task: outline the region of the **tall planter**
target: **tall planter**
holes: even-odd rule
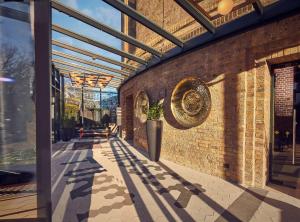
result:
[[[147,132],[148,150],[149,157],[151,161],[158,161],[160,156],[161,147],[162,135],[162,131],[163,125],[162,121],[158,120],[147,120],[147,128],[146,126]]]

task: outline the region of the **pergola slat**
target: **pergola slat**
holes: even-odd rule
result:
[[[123,78],[119,76],[116,76],[111,74],[105,73],[101,71],[87,67],[79,65],[72,63],[71,63],[57,59],[52,59],[52,62],[55,63],[62,65],[68,66],[79,69],[94,73],[95,73],[105,76],[112,76],[114,78],[120,79],[122,80]]]
[[[206,16],[202,13],[188,0],[175,0],[180,7],[182,8],[189,14],[198,22],[210,32],[213,33],[215,33],[215,28],[214,26]]]
[[[60,11],[83,22],[109,34],[113,36],[131,44],[146,51],[159,57],[163,56],[160,52],[153,48],[145,44],[130,36],[123,34],[123,33],[113,29],[106,25],[101,23],[90,17],[81,13],[80,12],[65,5],[57,1],[52,1],[52,7],[59,11]]]
[[[117,61],[100,55],[77,47],[72,46],[66,43],[56,40],[52,40],[52,45],[54,45],[62,48],[67,49],[71,51],[76,52],[80,54],[88,56],[94,59],[98,59],[105,62],[112,64],[128,69],[135,71],[138,69],[135,67],[122,62]]]
[[[56,50],[52,50],[52,54],[60,57],[72,60],[78,62],[88,65],[103,69],[104,69],[111,72],[118,73],[127,77],[131,74],[122,70],[119,70],[105,66],[101,64],[89,61],[66,53],[57,51]]]
[[[184,43],[179,39],[153,22],[148,19],[144,16],[135,10],[123,3],[122,1],[118,0],[102,0],[105,2],[123,13],[142,24],[148,28],[162,36],[175,44],[180,47],[183,47]]]
[[[96,93],[99,93],[99,91],[92,88],[86,87],[85,90],[88,91]],[[107,91],[103,91],[100,93],[105,94],[117,94],[117,92]],[[80,89],[81,91],[81,87],[71,86],[68,87],[70,88],[74,88],[72,89],[79,90]]]
[[[110,52],[121,56],[145,65],[147,64],[147,61],[144,60],[133,55],[123,51],[107,45],[103,43],[92,39],[82,35],[76,33],[72,31],[61,27],[57,25],[53,24],[52,26],[52,30],[63,34],[76,39],[87,43],[92,45]]]
[[[73,72],[79,71],[77,70],[71,70],[59,67],[60,68],[58,68],[61,74],[64,74],[68,76],[67,79],[68,77],[71,81],[73,79],[70,77],[70,73]],[[120,83],[119,82],[111,81],[107,84],[110,85],[112,85],[116,87],[119,87]],[[86,75],[88,75],[87,73]]]

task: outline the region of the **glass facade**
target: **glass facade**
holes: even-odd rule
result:
[[[37,200],[36,177],[36,123],[35,82],[35,49],[32,19],[33,6],[28,3],[20,2],[2,2],[0,5],[1,9],[0,14],[0,114],[0,207],[0,219],[13,219],[26,218],[30,219],[37,218]]]

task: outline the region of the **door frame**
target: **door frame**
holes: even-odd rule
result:
[[[273,158],[275,142],[274,139],[274,135],[275,115],[275,79],[274,68],[276,67],[285,66],[289,64],[291,65],[296,64],[300,64],[300,54],[297,54],[299,55],[295,57],[285,56],[279,59],[275,59],[266,61],[269,69],[271,78],[270,89],[270,130],[269,139],[270,137],[269,146],[269,168],[268,176],[269,174],[268,182],[272,182],[277,181],[272,178],[273,166]],[[294,99],[294,94],[293,96],[293,101]]]

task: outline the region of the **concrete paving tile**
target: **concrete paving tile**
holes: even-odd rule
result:
[[[216,177],[210,176],[176,164],[166,160],[162,160],[158,163],[149,160],[126,142],[117,138],[112,138],[108,141],[100,139],[100,144],[94,144],[94,149],[88,150],[84,158],[92,158],[93,161],[78,162],[74,165],[70,163],[63,165],[59,163],[68,162],[73,155],[76,162],[85,150],[73,150],[71,146],[66,150],[54,157],[55,164],[53,171],[59,178],[60,172],[66,168],[66,174],[78,164],[78,168],[75,174],[68,174],[59,179],[55,197],[59,199],[64,190],[71,189],[76,190],[76,198],[72,198],[71,192],[64,196],[66,205],[61,211],[69,211],[70,218],[74,218],[80,214],[82,218],[87,218],[89,212],[88,221],[111,221],[132,222],[139,221],[146,222],[155,221],[159,222],[168,221],[216,221],[225,212],[232,213],[245,221],[267,221],[296,221],[300,217],[299,213],[300,200],[271,189],[267,189],[268,192],[265,199],[261,200],[248,192],[242,186],[238,186]],[[92,169],[86,170],[95,166],[106,171],[98,172]],[[92,182],[88,181],[88,176],[93,176]],[[64,181],[76,181],[68,184]],[[82,142],[91,142],[89,139]],[[70,221],[66,217],[64,221]]]

